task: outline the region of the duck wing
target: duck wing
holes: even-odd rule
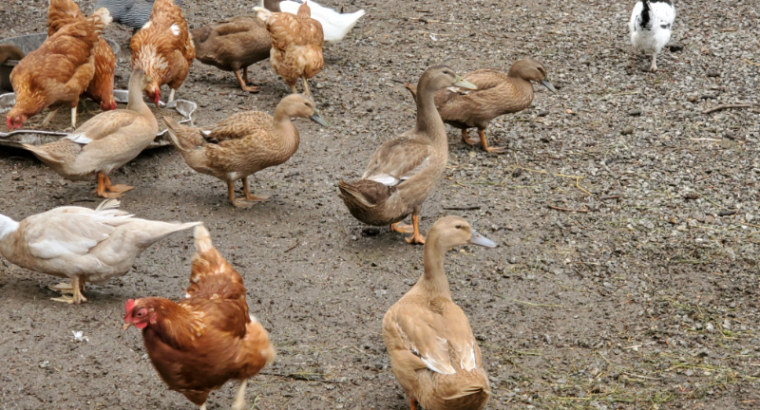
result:
[[[430,164],[432,159],[436,154],[434,147],[427,142],[405,137],[400,137],[384,143],[373,155],[367,168],[362,178],[375,181],[387,186],[395,186],[413,177]]]

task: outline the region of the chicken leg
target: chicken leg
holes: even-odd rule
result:
[[[174,89],[170,89],[170,95],[167,104],[172,102],[174,101],[175,93],[176,90]]]
[[[474,139],[470,139],[468,136],[468,130],[466,129],[462,129],[462,139],[465,144],[473,146],[474,145],[478,142]]]
[[[84,287],[84,281],[80,281],[79,276],[74,276],[71,279],[71,284],[63,283],[50,287],[50,289],[61,293],[62,294],[60,298],[52,298],[52,300],[72,304],[79,304],[88,301],[82,294],[82,291]],[[73,296],[65,296],[70,293]]]
[[[652,62],[650,67],[650,71],[655,72],[657,71],[657,66],[656,61],[657,53],[655,52],[652,57]]]
[[[420,234],[419,227],[419,218],[418,214],[413,214],[412,216],[413,236],[406,238],[406,241],[411,244],[425,244],[425,238]]]
[[[254,86],[250,86],[246,83],[248,83],[247,78],[247,71],[245,71],[246,75],[241,75],[241,70],[235,70],[234,72],[240,84],[242,90],[253,93],[255,93],[259,92],[259,87]],[[247,70],[247,67],[246,69],[243,70]]]
[[[305,76],[300,77],[302,78],[304,90],[304,94],[310,97],[312,97],[312,95],[309,88],[307,80]]]
[[[243,177],[245,178],[242,178],[244,194],[247,201],[265,201],[269,199],[269,195],[263,195],[259,196],[253,195],[250,193],[249,186],[247,179],[247,177]]]
[[[76,129],[77,111],[77,106],[75,106],[71,108],[71,123],[72,127]]]
[[[120,184],[112,185],[110,180],[108,176],[101,172],[97,172],[98,179],[98,183],[96,191],[97,195],[101,197],[108,198],[119,198],[124,195],[124,193],[134,188],[131,186]]]
[[[247,380],[241,380],[238,391],[235,399],[231,408],[231,410],[242,410],[245,405],[245,396],[247,384]]]
[[[481,145],[482,149],[489,153],[495,153],[497,154],[505,152],[505,148],[503,147],[489,146],[485,136],[484,130],[482,129],[478,129],[481,142]]]
[[[41,127],[47,127],[52,120],[55,116],[58,110],[59,109],[55,109],[55,110],[50,111],[50,113],[46,116],[41,124]]]

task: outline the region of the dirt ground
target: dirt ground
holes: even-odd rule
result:
[[[500,245],[495,249],[463,247],[447,254],[446,269],[454,297],[466,312],[482,349],[493,392],[488,409],[754,409],[760,406],[759,282],[756,255],[760,241],[759,176],[760,115],[756,107],[702,113],[721,104],[759,103],[760,49],[756,0],[678,1],[672,46],[658,58],[659,73],[647,73],[648,59],[631,52],[627,28],[633,1],[571,0],[342,2],[325,2],[348,12],[363,8],[368,13],[341,44],[325,49],[326,66],[311,84],[318,105],[331,126],[328,130],[300,119],[301,147],[287,164],[258,173],[252,191],[274,195],[271,200],[244,211],[231,208],[222,182],[191,171],[172,147],[149,151],[111,176],[114,182],[134,185],[121,207],[148,219],[206,222],[220,251],[244,275],[251,310],[267,327],[280,356],[248,385],[248,406],[259,409],[408,409],[408,405],[391,372],[381,336],[381,316],[421,274],[422,251],[382,227],[377,235],[352,218],[337,195],[338,179],[359,177],[376,146],[413,126],[414,107],[402,83],[415,82],[427,66],[445,62],[461,73],[484,67],[508,69],[512,61],[529,55],[544,64],[559,92],[553,95],[539,85],[532,109],[496,120],[488,131],[489,141],[509,147],[506,155],[497,156],[463,145],[456,130],[450,129],[450,168],[422,212],[423,231],[442,215],[459,214]],[[0,263],[0,409],[194,409],[180,393],[168,391],[148,362],[139,331],[121,331],[124,301],[143,296],[181,297],[188,282],[193,238],[182,232],[149,248],[126,276],[87,288],[88,304],[72,306],[50,301],[56,278]],[[17,220],[62,205],[96,206],[93,183],[67,182],[23,151],[4,150],[0,160],[0,212]],[[288,90],[265,61],[251,68],[252,77],[262,84],[259,95],[241,92],[233,75],[196,62],[177,97],[199,102],[195,124],[209,124],[241,110],[271,111]],[[0,38],[44,31],[47,0],[10,1],[0,5]],[[184,1],[190,27],[251,11],[254,2]],[[210,397],[209,410],[229,408],[235,388],[230,383]],[[126,89],[129,54],[120,55],[116,85]],[[114,25],[105,34],[125,46],[132,31]],[[90,341],[75,341],[71,331],[81,331]],[[87,13],[94,2],[78,1]]]

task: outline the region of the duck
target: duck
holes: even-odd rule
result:
[[[326,45],[335,45],[341,42],[347,34],[358,22],[366,13],[363,9],[352,13],[342,13],[330,8],[322,6],[311,0],[307,2],[311,10],[311,17],[320,22],[322,26],[324,34],[324,41]],[[274,0],[262,0],[261,6],[272,12],[286,12],[292,14],[297,14],[299,6],[303,3],[299,0],[288,0],[284,1]]]
[[[247,178],[260,170],[285,163],[297,150],[300,142],[299,132],[291,121],[292,117],[308,118],[324,127],[328,126],[327,122],[321,117],[312,99],[302,94],[291,94],[282,99],[278,104],[272,117],[264,112],[252,111],[237,113],[208,128],[198,128],[182,125],[170,118],[164,118],[172,144],[177,148],[187,165],[197,172],[213,176],[227,183],[229,200],[234,207],[245,208],[256,202],[265,201],[270,197],[251,195]],[[234,185],[236,180],[242,180],[244,198],[235,198]]]
[[[652,54],[652,61],[650,69],[654,73],[657,69],[656,61],[657,55],[670,40],[672,32],[672,28],[676,15],[675,9],[670,0],[639,0],[634,7],[629,24],[629,28],[632,46],[637,50]]]
[[[23,143],[24,148],[31,152],[40,160],[64,178],[71,180],[97,180],[96,195],[106,198],[119,198],[134,187],[120,184],[112,185],[108,175],[114,170],[119,168],[137,157],[155,138],[158,132],[158,123],[152,112],[143,99],[141,90],[152,81],[142,69],[136,69],[131,74],[128,90],[128,103],[126,109],[117,109],[101,113],[87,121],[71,133],[57,141],[38,146]]]
[[[74,206],[64,206],[30,216],[18,222],[0,213],[0,255],[12,263],[23,268],[63,278],[69,278],[71,282],[59,284],[50,288],[62,293],[62,297],[53,300],[77,305],[88,300],[82,293],[86,282],[95,283],[125,275],[142,252],[154,243],[172,234],[200,225],[202,222],[171,223],[141,219],[119,209],[119,200],[106,199],[96,209]]]
[[[470,244],[493,248],[496,244],[473,229],[467,221],[457,216],[447,216],[438,220],[430,229],[424,249],[424,272],[415,285],[385,313],[382,324],[383,339],[390,358],[393,373],[410,401],[410,410],[417,410],[418,404],[427,410],[478,410],[485,406],[491,394],[487,374],[482,366],[481,353],[466,315],[453,300],[444,269],[444,256],[448,249],[459,245]]]
[[[259,87],[248,84],[248,66],[269,58],[272,45],[271,37],[264,23],[255,16],[238,16],[214,24],[201,27],[191,30],[192,39],[196,50],[196,59],[205,64],[211,65],[225,71],[233,71],[242,89],[252,93],[259,92]]]
[[[392,232],[413,233],[405,240],[411,244],[425,244],[419,228],[419,215],[423,204],[437,184],[444,171],[448,158],[448,146],[444,124],[435,105],[434,96],[439,89],[454,86],[475,90],[476,86],[458,76],[449,66],[437,65],[429,68],[424,72],[419,81],[418,92],[415,97],[417,109],[416,124],[412,129],[382,144],[373,154],[361,179],[349,182],[341,179],[338,184],[340,196],[350,212],[355,218],[366,224],[378,226],[389,225]],[[399,223],[410,214],[412,215],[412,227]]]
[[[463,142],[469,145],[474,145],[478,142],[468,137],[468,128],[477,128],[479,133],[481,148],[488,153],[505,153],[504,147],[489,146],[484,131],[492,120],[502,115],[519,112],[529,107],[532,103],[534,96],[533,82],[539,83],[555,94],[556,89],[548,79],[546,70],[543,65],[531,59],[523,59],[514,62],[506,74],[497,70],[489,69],[480,69],[464,75],[463,78],[477,86],[477,91],[462,90],[452,87],[438,91],[435,96],[435,104],[444,122],[456,128],[461,129]],[[417,91],[415,85],[404,84],[414,97]]]

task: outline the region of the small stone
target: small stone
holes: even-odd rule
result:
[[[720,71],[719,71],[716,69],[709,69],[707,72],[707,76],[710,77],[720,77]]]
[[[715,327],[714,326],[711,322],[706,325],[705,329],[707,332],[711,332],[711,333],[715,331]]]
[[[687,98],[688,101],[694,103],[698,102],[699,101],[699,97],[696,95],[689,95]]]
[[[683,50],[684,48],[685,47],[681,44],[672,44],[669,46],[669,50],[672,52],[679,52]]]
[[[621,130],[621,135],[629,135],[633,134],[634,130],[634,127],[630,126],[628,127],[626,127]]]
[[[640,110],[632,110],[628,112],[629,117],[630,116],[640,116],[642,115],[642,111]]]

